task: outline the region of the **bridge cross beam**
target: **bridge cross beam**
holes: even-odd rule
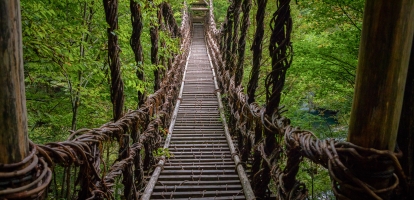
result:
[[[191,18],[193,23],[203,23],[205,20],[206,15],[209,10],[207,3],[203,0],[198,0],[197,2],[193,2],[190,7]]]

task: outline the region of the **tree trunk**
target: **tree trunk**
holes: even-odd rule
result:
[[[28,154],[29,149],[28,138],[26,102],[24,78],[21,25],[20,2],[17,0],[15,1],[0,1],[0,114],[0,153],[0,163],[5,164],[16,163],[22,161]]]
[[[76,91],[72,92],[73,90],[74,89],[70,89],[71,93],[72,109],[72,130],[76,130],[77,126],[78,112],[79,107],[81,103],[81,94],[83,75],[83,71],[79,69],[78,74],[78,82],[77,86]],[[88,32],[90,33],[92,32],[92,28],[91,23],[93,15],[93,0],[90,5],[88,9],[87,2],[84,2],[82,7],[83,19],[83,26],[87,26]],[[88,34],[84,33],[82,33],[80,48],[80,57],[83,59],[85,56],[85,45],[82,43],[87,43],[89,38]],[[68,86],[71,87],[71,85]],[[89,10],[89,15],[88,13]],[[69,80],[69,75],[68,78]]]
[[[413,36],[414,20],[414,1],[410,0],[397,0],[393,1],[385,0],[367,0],[365,6],[362,36],[361,40],[354,98],[351,115],[348,138],[348,141],[360,146],[374,149],[394,151],[395,147],[402,106],[408,66]],[[385,172],[392,171],[393,167],[387,161],[372,163],[364,163],[360,162],[356,166],[354,161],[348,160],[350,170],[356,174],[359,178],[377,189],[388,187],[392,176],[388,178],[378,175]],[[348,191],[347,196],[352,199],[365,199],[364,195],[353,191]],[[381,193],[381,198],[389,199],[389,193]]]

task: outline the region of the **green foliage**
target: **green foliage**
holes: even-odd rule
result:
[[[299,126],[303,129],[311,130],[319,139],[332,138],[344,140],[346,137],[354,89],[354,82],[358,56],[358,52],[362,23],[363,0],[352,1],[344,0],[333,1],[325,0],[302,0],[295,4],[291,4],[292,12],[292,18],[294,22],[292,40],[294,51],[294,59],[291,67],[288,71],[282,102],[289,111],[284,114],[290,118],[294,126]],[[333,199],[328,171],[322,167],[305,160],[301,164],[301,168],[297,178],[307,185],[311,199]],[[329,124],[326,118],[320,115],[311,114],[319,108],[327,109],[338,112],[336,116],[337,124]]]
[[[170,153],[168,148],[159,148],[156,150],[154,150],[153,154],[155,158],[161,158],[163,156],[167,158],[169,158],[175,156],[171,153]]]
[[[63,140],[67,138],[69,130],[85,127],[98,127],[112,119],[112,105],[110,100],[109,69],[107,59],[107,25],[102,1],[96,0],[63,1],[53,0],[41,0],[35,1],[21,0],[24,61],[27,104],[29,118],[28,121],[30,138],[38,143]],[[136,78],[137,67],[134,59],[134,55],[129,43],[132,30],[130,14],[129,1],[119,0],[118,30],[113,33],[118,35],[122,76],[124,83],[125,109],[135,109],[137,104],[137,91],[146,91],[146,94],[152,94],[153,70],[164,66],[152,66],[150,59],[150,53],[151,45],[149,33],[150,21],[157,21],[154,9],[147,5],[147,1],[139,1],[142,7],[144,28],[142,32],[141,40],[144,54],[144,73],[147,81],[141,81]],[[165,42],[166,48],[160,50],[158,55],[169,59],[173,53],[179,52],[179,39],[171,39],[168,34],[160,31],[160,42]],[[179,14],[183,6],[182,2],[171,1],[173,10]],[[153,1],[157,6],[161,1]]]
[[[302,182],[306,184],[306,188],[308,189],[309,199],[336,199],[331,189],[331,182],[328,170],[312,162],[304,159],[301,163],[300,169],[298,173],[298,179]]]
[[[103,14],[100,9],[98,1],[63,2],[59,1],[26,1],[22,0],[22,20],[26,85],[30,133],[32,139],[41,138],[48,141],[62,139],[64,133],[71,129],[75,107],[83,109],[76,110],[76,115],[94,120],[79,121],[79,126],[89,126],[109,120],[105,116],[110,112],[110,107],[107,103],[109,97],[105,91],[108,87],[105,79],[107,68],[100,58],[105,58],[105,39],[104,35],[105,27]],[[91,106],[95,102],[101,103],[99,107]]]
[[[339,126],[333,128],[339,130],[334,136],[344,137],[344,132],[347,128],[354,88],[354,82],[358,56],[358,51],[362,19],[363,1],[329,1],[321,0],[317,1],[305,0],[292,5],[292,12],[295,26],[292,38],[295,53],[294,60],[291,67],[288,71],[288,75],[285,89],[283,102],[290,110],[288,114],[292,119],[299,118],[294,116],[301,112],[297,112],[304,104],[308,104],[309,110],[320,108],[339,111],[337,118],[339,122]],[[300,120],[293,120],[294,124],[301,124]],[[312,97],[310,102],[308,97]],[[312,130],[312,127],[306,127]]]
[[[226,17],[227,13],[227,9],[230,4],[230,2],[226,0],[213,0],[213,4],[214,10],[215,21],[218,26],[222,23],[223,23]]]

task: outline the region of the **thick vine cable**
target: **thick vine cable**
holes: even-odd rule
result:
[[[120,49],[118,42],[118,37],[116,31],[118,28],[118,0],[103,0],[103,3],[106,16],[106,21],[110,27],[107,28],[108,44],[108,62],[110,66],[111,76],[111,99],[113,106],[113,113],[114,121],[118,120],[122,116],[124,104],[124,95],[123,93],[124,89],[124,85],[121,77],[120,66],[120,61],[119,57]]]
[[[145,82],[144,73],[143,56],[141,40],[141,37],[143,26],[142,12],[140,4],[134,0],[130,0],[131,19],[132,29],[132,34],[130,40],[130,45],[134,53],[134,57],[136,62],[137,69],[136,70],[136,75],[138,79],[142,82]],[[144,97],[145,99],[145,92],[140,90],[137,92],[138,98],[138,107],[139,107],[145,102]]]

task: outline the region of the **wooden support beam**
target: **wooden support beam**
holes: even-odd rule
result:
[[[209,11],[209,8],[201,7],[193,7],[191,8],[190,9],[190,10],[195,11],[205,11],[205,12]]]
[[[21,17],[20,12],[20,4],[19,0],[11,1],[0,1],[0,153],[0,163],[5,164],[16,163],[21,161],[28,155],[29,149],[27,129],[26,102],[24,80],[23,58],[22,51]]]
[[[395,146],[402,104],[413,35],[414,21],[414,0],[397,0],[393,1],[385,0],[367,0],[365,7],[362,35],[360,48],[355,91],[349,128],[348,141],[361,146],[383,150],[387,149],[393,151]]]
[[[374,149],[394,151],[395,149],[406,81],[414,30],[414,0],[366,0],[361,40],[354,98],[353,102],[348,137],[348,141],[360,146]],[[394,180],[392,176],[395,168],[390,161],[385,158],[378,159],[370,162],[366,162],[349,157],[346,162],[351,173],[374,189],[378,190],[390,187]],[[348,199],[370,199],[374,197],[363,192],[359,192],[346,187],[341,187]],[[391,199],[391,191],[377,193],[376,198]]]

